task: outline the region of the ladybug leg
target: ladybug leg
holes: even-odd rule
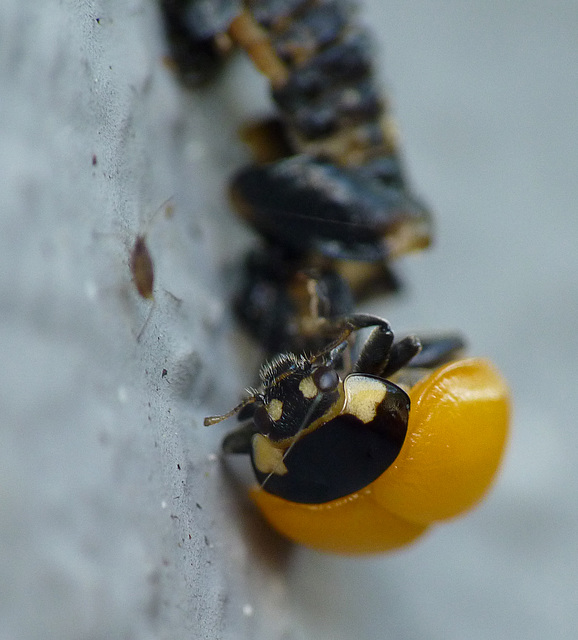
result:
[[[409,336],[394,344],[394,335],[388,322],[376,316],[364,314],[355,314],[341,321],[345,325],[344,330],[347,335],[360,329],[372,326],[376,327],[364,345],[352,369],[356,373],[363,373],[383,377],[387,377],[404,367],[418,355],[422,348],[421,341],[415,336]]]
[[[409,336],[394,344],[391,330],[385,321],[375,322],[377,326],[366,342],[353,368],[353,372],[370,374],[388,378],[404,367],[432,369],[456,359],[465,347],[465,341],[461,336],[454,334],[422,339],[415,336]],[[348,318],[345,322],[356,329],[372,325],[371,319],[380,320],[376,317],[359,315]]]
[[[420,339],[415,336],[408,336],[392,346],[389,357],[382,370],[378,375],[385,378],[389,377],[403,367],[412,363],[414,359],[422,350],[422,344]]]
[[[403,369],[396,377],[396,383],[411,387],[419,381],[427,372],[457,359],[465,346],[465,342],[461,336],[454,334],[453,335],[441,336],[422,339],[410,336],[393,345],[390,355],[389,360],[380,375],[385,378],[389,378],[394,374]]]
[[[360,373],[376,375],[380,376],[383,369],[389,362],[394,336],[389,326],[379,326],[374,329],[365,343],[352,369],[353,373]]]
[[[385,331],[383,327],[377,327],[372,333],[366,342],[353,368],[353,372],[375,375],[383,378],[387,378],[410,362],[421,350],[420,340],[415,336],[409,336],[393,345],[393,333]]]
[[[352,368],[352,372],[380,376],[384,377],[384,371],[397,370],[418,353],[421,347],[418,339],[413,337],[407,338],[393,346],[394,335],[388,322],[379,317],[367,314],[354,314],[341,320],[339,324],[343,327],[342,332],[336,343],[343,341],[348,338],[350,334],[364,328],[375,327],[363,347],[357,359]]]
[[[250,454],[252,449],[251,443],[253,435],[258,432],[252,420],[226,435],[222,443],[222,451],[226,454]]]
[[[346,334],[344,340],[352,333],[361,329],[372,327],[376,327],[385,333],[392,333],[390,325],[387,320],[371,314],[352,314],[339,320],[339,325]]]
[[[462,336],[454,333],[449,335],[425,338],[420,339],[422,347],[421,352],[408,363],[409,367],[432,368],[437,367],[459,358],[462,351],[466,348],[466,343]]]

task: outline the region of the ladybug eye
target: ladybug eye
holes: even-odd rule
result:
[[[269,415],[265,407],[262,405],[255,409],[253,417],[253,421],[256,428],[259,432],[265,434],[269,432],[271,428],[271,420]]]
[[[320,392],[328,392],[333,390],[339,385],[339,377],[337,373],[334,369],[327,367],[319,367],[312,375],[313,380],[315,385]]]

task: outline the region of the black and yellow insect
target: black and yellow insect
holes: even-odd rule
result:
[[[463,345],[456,337],[440,338],[423,343],[413,335],[396,343],[388,322],[375,316],[355,315],[338,322],[339,337],[313,356],[281,354],[261,368],[260,387],[251,391],[249,397],[227,414],[207,418],[204,423],[209,426],[238,413],[246,423],[223,440],[224,452],[249,454],[258,483],[251,495],[271,525],[292,540],[317,549],[350,554],[381,552],[407,544],[424,533],[434,523],[454,516],[473,506],[486,493],[501,460],[508,427],[508,389],[498,372],[485,359],[456,359]],[[349,348],[348,338],[360,329],[376,326],[353,365],[345,367],[344,354]]]

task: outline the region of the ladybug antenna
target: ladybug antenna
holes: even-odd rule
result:
[[[258,399],[258,395],[253,395],[248,398],[242,401],[241,403],[225,414],[216,416],[209,416],[204,419],[204,426],[211,426],[227,419],[238,413],[242,409],[246,406],[253,403]]]
[[[339,338],[334,341],[321,351],[315,354],[310,357],[310,363],[313,364],[320,360],[325,360],[325,364],[331,364],[347,347],[347,336],[343,337],[343,333]]]
[[[323,349],[312,356],[310,360],[312,363],[325,358],[328,358],[329,363],[332,363],[347,347],[349,337],[359,328],[354,325],[350,322],[347,322],[338,336]]]

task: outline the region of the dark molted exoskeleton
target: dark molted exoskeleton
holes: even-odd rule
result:
[[[275,69],[269,74],[272,98],[278,108],[278,117],[283,126],[281,145],[266,141],[267,147],[286,148],[285,157],[244,169],[235,178],[232,185],[233,201],[242,216],[270,241],[295,252],[321,254],[327,257],[349,260],[389,261],[405,253],[425,247],[430,243],[431,224],[428,210],[410,191],[406,183],[386,102],[374,78],[371,47],[368,36],[354,20],[350,3],[342,0],[249,0],[244,3],[245,14],[235,34],[261,69]],[[261,29],[260,42],[270,46],[257,48],[249,34]],[[266,133],[272,133],[269,121]],[[257,156],[267,156],[257,149]]]
[[[241,321],[268,351],[315,349],[328,338],[327,327],[335,316],[351,314],[353,301],[398,285],[389,265],[400,255],[428,246],[432,227],[429,212],[407,185],[386,100],[374,76],[370,38],[357,22],[349,0],[160,0],[174,57],[182,76],[196,82],[208,78],[221,60],[220,53],[233,44],[245,50],[257,68],[269,79],[276,117],[253,127],[249,137],[259,162],[238,172],[231,186],[232,199],[239,213],[260,233],[265,242],[264,259],[249,257],[242,287],[246,300],[238,297],[235,306]]]
[[[198,86],[212,79],[222,66],[224,56],[232,46],[229,39],[225,34],[231,21],[241,11],[241,0],[160,0],[161,11],[170,51],[170,61],[176,69],[184,83],[190,86]]]
[[[232,185],[232,199],[238,210],[265,238],[278,245],[297,253],[318,253],[330,258],[366,261],[383,261],[425,246],[429,243],[429,216],[424,207],[397,185],[367,175],[367,171],[337,165],[305,155],[298,155],[272,164],[251,166],[241,171],[235,178]]]
[[[335,325],[336,319],[353,314],[354,301],[349,284],[333,267],[320,264],[313,266],[303,262],[297,257],[273,245],[252,251],[246,258],[242,282],[234,304],[236,313],[245,328],[265,349],[270,356],[280,352],[315,353],[337,336]]]

